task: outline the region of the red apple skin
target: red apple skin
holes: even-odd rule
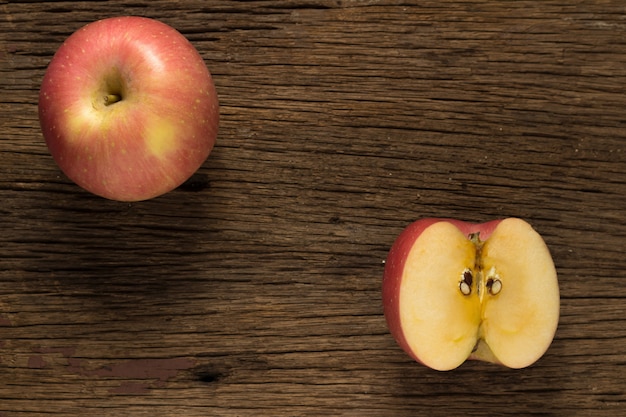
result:
[[[415,242],[425,229],[438,222],[444,221],[453,224],[466,236],[479,232],[480,239],[484,241],[490,236],[502,219],[492,221],[485,223],[471,223],[453,219],[443,218],[425,218],[416,221],[405,228],[394,242],[388,254],[385,265],[382,288],[383,309],[387,324],[390,332],[401,348],[411,357],[418,362],[423,363],[414,353],[407,342],[401,326],[399,302],[400,285],[407,255]]]
[[[186,181],[206,160],[214,145],[217,136],[219,113],[218,100],[212,78],[201,56],[186,38],[173,28],[159,21],[140,17],[125,16],[101,20],[87,25],[70,36],[58,50],[51,61],[42,82],[39,100],[39,115],[42,131],[51,154],[64,173],[77,184],[93,193],[109,199],[124,201],[146,200],[170,191]],[[121,92],[121,100],[108,106],[104,101],[107,94]]]

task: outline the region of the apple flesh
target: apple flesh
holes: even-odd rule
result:
[[[128,201],[145,200],[171,191],[189,178],[206,160],[214,145],[217,136],[219,113],[218,99],[211,76],[202,58],[192,44],[180,33],[164,23],[148,18],[126,16],[106,19],[89,24],[71,35],[58,50],[49,64],[41,85],[39,100],[39,118],[45,140],[54,159],[65,174],[77,184],[93,193],[113,200]]]
[[[525,221],[514,217],[481,224],[476,224],[448,219],[421,219],[408,226],[395,241],[386,260],[382,287],[384,312],[391,333],[404,351],[417,361],[436,370],[452,370],[468,359],[475,359],[499,364],[512,368],[522,368],[531,365],[542,356],[551,344],[558,325],[560,300],[556,270],[548,249],[540,235]]]

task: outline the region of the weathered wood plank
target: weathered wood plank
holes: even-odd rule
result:
[[[275,416],[544,415],[616,416],[626,412],[626,329],[624,316],[626,219],[622,198],[626,193],[626,95],[626,31],[623,2],[360,1],[192,1],[12,2],[0,5],[0,352],[0,416],[167,415]],[[185,34],[197,47],[214,76],[221,102],[221,127],[216,149],[189,185],[152,201],[127,205],[92,197],[64,178],[48,154],[37,123],[37,97],[40,80],[53,53],[67,36],[86,22],[118,14],[139,14],[164,20]],[[381,264],[393,240],[405,225],[421,216],[446,216],[478,221],[513,215],[527,219],[543,234],[554,255],[561,281],[562,317],[556,339],[546,356],[532,368],[516,371],[470,362],[453,372],[439,373],[414,364],[394,343],[385,326],[380,300]]]

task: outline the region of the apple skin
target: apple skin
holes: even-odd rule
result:
[[[529,365],[545,352],[551,341],[557,326],[559,313],[558,286],[556,279],[556,272],[548,251],[541,237],[532,230],[528,224],[519,219],[499,219],[480,224],[445,218],[425,218],[414,222],[404,229],[394,242],[386,259],[382,288],[382,297],[384,313],[390,332],[400,347],[414,360],[432,368],[440,370],[448,370],[459,366],[465,359],[478,360],[499,364],[513,368],[521,368]],[[503,221],[509,222],[506,226],[523,224],[525,233],[532,233],[534,243],[542,253],[541,262],[546,264],[546,276],[549,282],[545,286],[548,305],[543,312],[548,313],[543,317],[534,317],[535,325],[541,328],[537,337],[538,345],[531,356],[519,359],[507,357],[505,363],[498,358],[487,344],[481,322],[476,323],[477,344],[472,352],[461,353],[454,364],[440,368],[424,361],[417,353],[415,347],[410,344],[402,324],[400,302],[400,294],[406,262],[418,239],[426,229],[439,222],[450,223],[466,237],[478,233],[481,242],[487,242],[494,232]],[[515,314],[525,314],[523,309],[514,307]],[[516,253],[506,253],[506,257],[517,257]],[[520,342],[519,338],[510,341],[508,345]],[[469,321],[482,319],[473,316]],[[507,304],[498,311],[509,308]],[[519,297],[518,293],[507,297]],[[485,327],[494,326],[485,323]],[[545,319],[546,324],[540,323]],[[518,289],[519,286],[510,285]],[[495,334],[498,330],[492,330]],[[502,353],[502,348],[498,347]]]
[[[43,134],[51,155],[64,173],[78,185],[95,194],[112,200],[137,201],[149,199],[173,190],[189,178],[205,161],[214,146],[218,130],[219,104],[212,78],[200,54],[184,36],[170,26],[153,19],[131,16],[104,19],[88,24],[71,35],[57,51],[49,65],[42,82],[39,99],[39,118]]]

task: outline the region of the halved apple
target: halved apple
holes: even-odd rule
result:
[[[557,275],[549,250],[540,235],[525,221],[514,217],[481,224],[475,224],[449,219],[424,219],[416,221],[404,230],[393,245],[386,261],[383,282],[383,298],[384,312],[390,331],[400,346],[414,359],[434,369],[449,370],[458,367],[467,359],[476,359],[500,364],[512,368],[522,368],[531,365],[543,355],[551,344],[558,325],[560,302]]]

